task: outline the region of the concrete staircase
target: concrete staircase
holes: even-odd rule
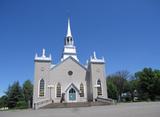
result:
[[[47,105],[43,107],[41,107],[41,109],[52,108],[68,108],[83,107],[98,106],[106,105],[110,105],[113,103],[105,102],[79,102],[75,103],[52,103]]]
[[[86,107],[90,106],[90,103],[86,102],[80,102],[76,103],[52,103],[47,105],[41,108],[67,108],[80,107]]]

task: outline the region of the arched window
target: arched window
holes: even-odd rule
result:
[[[97,81],[97,87],[98,85],[97,90],[97,95],[100,96],[102,95],[102,88],[100,79],[98,80]]]
[[[69,38],[67,38],[67,44],[69,44]]]
[[[40,97],[44,96],[44,88],[45,82],[42,78],[40,81],[39,90],[39,95]]]
[[[84,97],[84,87],[82,83],[80,85],[80,97]]]
[[[61,84],[59,82],[57,85],[57,97],[61,97]]]
[[[70,42],[72,45],[72,38],[70,38]]]

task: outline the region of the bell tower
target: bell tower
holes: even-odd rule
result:
[[[62,55],[61,60],[62,61],[71,56],[72,57],[76,60],[79,61],[77,57],[76,48],[74,45],[74,41],[72,36],[70,24],[70,19],[68,19],[68,25],[67,32],[64,42],[64,47]]]

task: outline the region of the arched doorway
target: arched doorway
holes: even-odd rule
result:
[[[76,101],[76,92],[74,88],[71,88],[69,91],[69,101]]]

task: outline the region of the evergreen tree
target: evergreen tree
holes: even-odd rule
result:
[[[28,105],[28,107],[31,107],[32,103],[33,90],[33,86],[30,80],[26,80],[23,85],[23,92],[25,100]]]
[[[7,107],[8,101],[8,97],[5,95],[1,97],[0,100],[0,108],[5,107]]]
[[[160,92],[160,71],[158,70],[152,70],[152,68],[144,68],[143,70],[136,73],[135,74],[136,78],[137,76],[138,82],[138,91],[140,95],[139,95],[141,99],[142,100],[146,100],[150,99],[151,100],[155,100],[156,96],[160,95],[159,90]]]
[[[11,108],[15,108],[17,106],[17,102],[25,100],[24,99],[24,98],[21,86],[20,86],[18,81],[17,81],[15,82],[14,82],[12,86],[9,86],[8,91],[7,90],[6,94],[8,98],[8,107]]]

